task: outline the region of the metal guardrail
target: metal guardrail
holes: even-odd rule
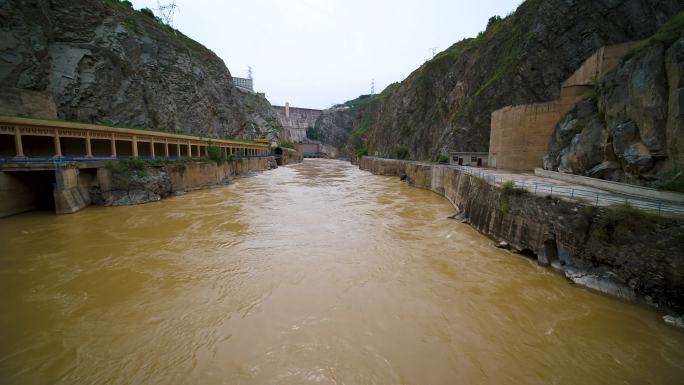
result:
[[[465,166],[453,165],[448,166],[457,169],[467,174],[478,177],[490,183],[503,183],[509,181],[513,182],[514,187],[525,189],[535,194],[542,193],[553,197],[554,195],[574,199],[580,199],[591,202],[596,206],[603,204],[609,205],[618,204],[624,204],[641,209],[655,211],[659,214],[666,212],[675,214],[684,215],[684,206],[657,200],[649,200],[638,197],[580,189],[572,187],[550,184],[543,184],[531,182],[518,182],[485,172],[480,169]]]

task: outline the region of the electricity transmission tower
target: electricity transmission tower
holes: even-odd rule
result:
[[[372,79],[371,86],[371,95],[375,95],[375,88],[374,79]]]
[[[432,58],[434,58],[436,56],[437,50],[439,47],[431,47],[430,49],[432,53]]]
[[[173,23],[174,15],[177,9],[176,0],[173,0],[169,3],[165,4],[161,4],[158,0],[158,11],[161,16],[161,20],[167,25],[173,28]]]
[[[253,79],[253,74],[252,67],[250,66],[248,66],[248,79],[254,80]]]

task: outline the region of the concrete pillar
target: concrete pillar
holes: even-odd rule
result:
[[[176,154],[178,158],[182,157],[181,151],[181,147],[180,143],[177,143],[177,149]]]
[[[285,114],[286,118],[289,118],[290,113],[289,112],[289,102],[286,102],[285,105]]]
[[[62,157],[62,155],[61,144],[59,135],[58,130],[55,130],[54,139],[54,147],[55,157]]]
[[[165,144],[165,157],[168,158],[170,157],[169,146],[168,139],[166,139]]]
[[[115,136],[113,133],[111,136],[111,156],[115,158],[117,157],[116,147],[116,143]]]
[[[155,156],[155,149],[154,142],[152,139],[150,142],[150,150],[151,156],[154,160]]]
[[[191,144],[188,140],[187,147],[187,157],[192,157],[192,153]]]
[[[86,131],[86,157],[90,157],[94,156],[92,154],[91,140],[90,133],[89,131]]]
[[[207,156],[208,158],[208,145],[206,146],[204,146],[204,156]]]
[[[23,149],[23,146],[22,139],[20,131],[18,127],[15,127],[15,132],[14,136],[15,140],[15,147],[16,157],[19,158],[23,158],[25,157]]]
[[[132,140],[132,156],[137,158],[138,156],[137,137],[138,136],[133,135]]]
[[[225,156],[227,157],[228,155],[228,149],[227,147],[223,147],[223,151]]]

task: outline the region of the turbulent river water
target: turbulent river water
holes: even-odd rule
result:
[[[493,247],[493,241],[464,224],[446,218],[454,211],[446,199],[430,192],[405,186],[396,178],[373,176],[341,161],[307,160],[302,164],[279,168],[217,189],[198,191],[152,204],[114,208],[91,207],[76,214],[58,216],[44,211],[0,219],[0,384],[477,384],[684,384],[684,332],[665,325],[655,311],[576,288],[560,276],[524,258]]]

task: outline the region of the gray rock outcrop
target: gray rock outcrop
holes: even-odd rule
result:
[[[684,151],[682,115],[684,111],[680,97],[684,92],[681,75],[684,64],[684,36],[668,46],[660,43],[649,45],[635,53],[597,83],[594,95],[581,102],[556,125],[544,164],[546,169],[607,179],[617,181],[647,185],[658,179],[659,173],[669,170],[684,169]]]

